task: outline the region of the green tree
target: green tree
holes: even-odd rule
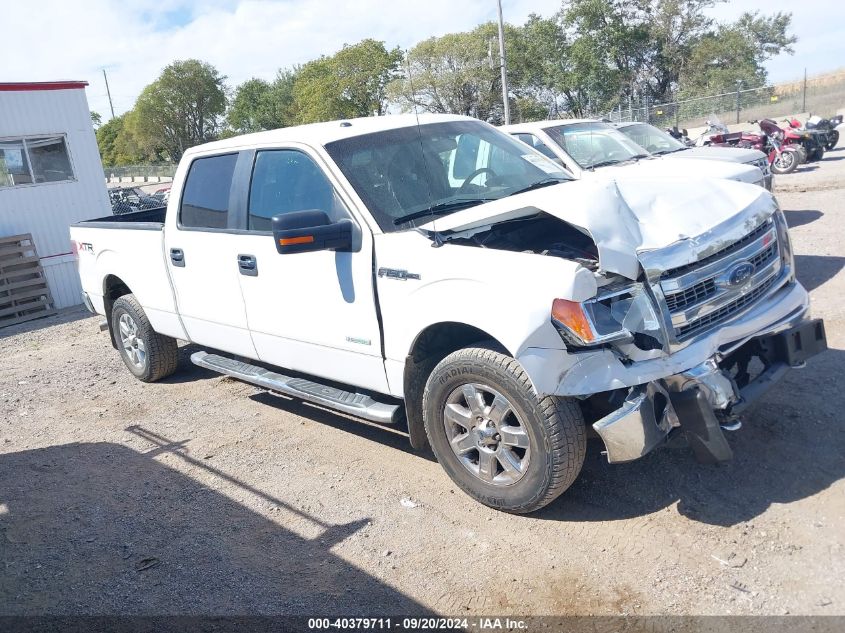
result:
[[[137,99],[131,120],[126,122],[145,153],[162,151],[171,161],[178,161],[187,148],[214,139],[221,127],[226,106],[226,90],[225,79],[212,65],[196,60],[191,59],[174,62],[167,66],[156,81],[146,87]]]
[[[231,129],[237,133],[248,133],[285,127],[292,121],[293,89],[296,74],[296,70],[279,70],[273,83],[255,77],[238,86],[227,114],[227,122]]]
[[[151,162],[163,160],[160,153],[145,151],[134,135],[131,128],[134,113],[131,111],[122,115],[113,118],[98,128],[95,133],[103,165],[109,167]]]
[[[566,2],[558,16],[565,30],[568,42],[567,52],[573,72],[571,84],[580,86],[580,93],[586,92],[593,111],[613,107],[619,97],[648,97],[652,103],[670,101],[679,95],[692,94],[698,91],[733,89],[737,78],[750,83],[765,81],[764,60],[781,52],[790,52],[795,38],[788,33],[792,17],[781,13],[766,17],[757,13],[745,14],[733,23],[717,24],[707,13],[719,0],[571,0]]]
[[[463,114],[498,123],[502,120],[502,102],[498,47],[498,30],[493,22],[482,24],[469,32],[453,33],[438,37],[432,37],[417,44],[407,54],[404,76],[391,86],[392,95],[404,110],[409,110],[415,107],[429,112]],[[510,51],[522,48],[520,31],[510,25],[506,25],[506,41]],[[522,67],[515,63],[509,73],[509,81],[516,90],[521,82]]]
[[[345,45],[340,51],[329,57],[324,56],[303,65],[294,76],[292,114],[298,123],[306,123],[344,118],[362,117],[385,114],[387,104],[387,86],[396,76],[403,56],[399,48],[388,50],[383,42],[366,39],[354,45]]]
[[[95,111],[91,111],[90,116],[92,125],[95,129],[99,128],[102,124],[102,118],[100,114]]]

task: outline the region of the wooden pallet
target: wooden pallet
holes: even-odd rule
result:
[[[46,278],[38,256],[34,242],[30,234],[0,237],[0,328],[11,325],[51,315],[56,312]]]

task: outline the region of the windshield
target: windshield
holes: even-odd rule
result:
[[[429,222],[433,217],[446,215],[488,201],[498,199],[540,186],[550,185],[570,179],[560,166],[506,134],[478,121],[454,121],[401,128],[357,136],[327,144],[325,148],[372,213],[382,230],[386,232],[401,230]]]
[[[706,125],[710,128],[725,133],[729,131],[727,127],[715,114],[711,114],[709,119],[706,121]]]
[[[544,130],[581,168],[587,169],[609,165],[649,156],[645,150],[615,128],[603,122],[585,122],[544,128]]]
[[[685,145],[674,138],[666,132],[649,124],[641,123],[621,126],[618,129],[637,144],[653,154],[665,154],[681,150],[686,149]]]

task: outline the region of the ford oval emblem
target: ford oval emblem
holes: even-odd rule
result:
[[[732,288],[740,287],[749,281],[755,272],[755,265],[749,261],[743,261],[735,264],[729,268],[724,277],[725,285]]]

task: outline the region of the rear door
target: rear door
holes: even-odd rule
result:
[[[196,157],[189,166],[180,192],[173,192],[180,197],[178,204],[170,207],[165,233],[165,256],[175,293],[178,310],[188,336],[192,342],[252,358],[256,356],[247,325],[247,319],[240,287],[236,219],[241,202],[233,182],[239,161],[249,160],[249,154],[232,153]]]
[[[352,204],[326,170],[320,156],[304,145],[257,150],[251,172],[241,234],[238,238],[238,254],[254,262],[254,269],[241,270],[240,280],[250,332],[259,358],[267,363],[382,392],[387,391],[373,279],[373,254],[372,235],[351,210]],[[270,227],[273,215],[306,210],[326,211],[332,221],[349,218],[356,226],[353,252],[319,251],[280,255],[277,251]]]

